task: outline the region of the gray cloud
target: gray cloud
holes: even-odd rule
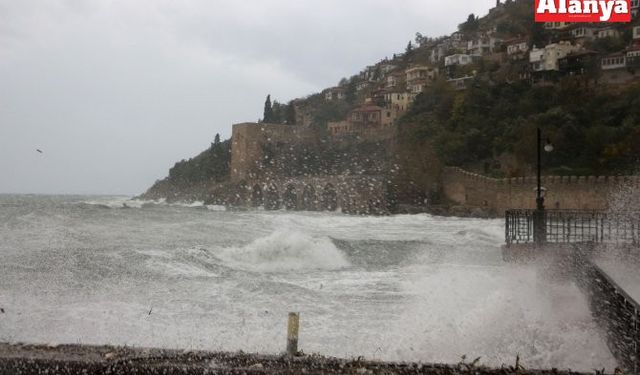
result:
[[[192,156],[207,147],[216,132],[228,138],[232,123],[256,120],[261,114],[264,98],[267,93],[282,101],[310,94],[336,83],[342,77],[352,75],[365,66],[401,50],[417,31],[433,36],[449,33],[470,13],[485,14],[494,0],[455,1],[433,0],[384,1],[380,0],[248,0],[226,1],[194,0],[189,1],[149,0],[72,1],[0,0],[0,188],[0,192],[37,193],[88,193],[131,194],[141,192],[155,180],[164,176],[175,161]]]

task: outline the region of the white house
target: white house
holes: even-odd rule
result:
[[[371,86],[374,82],[370,81],[362,81],[356,84],[356,91],[361,91],[366,89]]]
[[[636,80],[640,77],[638,74],[636,67],[638,66],[637,62],[640,54],[636,47],[629,50],[625,53],[615,53],[601,57],[601,71],[600,81],[606,84],[615,85],[623,85]]]
[[[467,53],[471,55],[483,55],[491,53],[495,50],[496,46],[502,41],[500,39],[493,37],[486,36],[482,36],[468,41],[467,46]]]
[[[341,87],[334,87],[327,89],[324,91],[325,99],[329,101],[334,100],[341,100],[345,98],[346,97],[345,93],[345,89]]]
[[[619,35],[619,31],[613,27],[609,26],[610,27],[605,27],[598,29],[596,35],[596,39],[599,39],[609,37],[618,37]]]
[[[626,55],[626,63],[628,64],[632,61],[639,59],[640,59],[640,47],[634,47],[629,49],[628,48]]]
[[[599,29],[593,26],[581,24],[577,24],[576,27],[572,28],[571,31],[572,36],[577,39],[588,40],[592,40],[596,38],[597,32]]]
[[[607,70],[622,69],[626,67],[626,55],[619,53],[611,54],[606,56],[602,58],[601,63],[601,70]]]
[[[532,70],[535,72],[546,71],[559,71],[559,65],[558,60],[563,58],[572,52],[580,50],[580,46],[575,46],[568,42],[564,41],[562,42],[550,44],[544,47],[539,49],[535,47],[530,51],[529,58]]]
[[[529,45],[526,39],[511,39],[513,40],[505,41],[505,43],[507,46],[507,54],[510,58],[515,59],[525,56],[529,49]]]
[[[466,54],[453,54],[455,55],[446,56],[445,59],[445,66],[463,65],[467,65],[472,63],[474,58],[470,55]]]
[[[443,44],[439,44],[431,50],[431,54],[429,59],[432,64],[438,64],[445,57],[447,49]]]

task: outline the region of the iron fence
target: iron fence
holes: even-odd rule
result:
[[[640,244],[640,212],[630,212],[618,214],[613,214],[599,211],[559,210],[544,210],[544,214],[540,222],[544,229],[543,236],[545,241],[551,243],[574,243],[583,242],[606,243],[630,243],[636,245]],[[507,210],[505,216],[505,235],[507,244],[528,243],[534,243],[537,210],[529,210],[523,209],[521,210]]]

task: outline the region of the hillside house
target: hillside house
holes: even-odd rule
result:
[[[602,27],[598,29],[596,35],[595,34],[596,39],[608,38],[609,37],[615,38],[620,36],[620,33],[615,27],[609,26],[605,27]]]
[[[599,28],[593,25],[578,23],[569,28],[571,35],[575,41],[579,43],[583,43],[586,41],[590,41],[595,39],[599,30]]]
[[[637,17],[640,12],[640,0],[631,0],[631,5],[630,9],[631,11],[632,17]]]
[[[446,47],[450,49],[466,49],[467,45],[467,41],[465,41],[464,36],[465,35],[461,32],[457,31],[457,32],[452,33],[448,39]]]
[[[324,90],[324,94],[325,100],[329,101],[336,100],[340,100],[345,99],[346,95],[345,92],[345,88],[341,87],[334,87]]]
[[[446,56],[445,59],[445,65],[446,67],[450,66],[461,65],[466,65],[471,64],[474,60],[473,56],[466,54],[453,54],[455,55]]]
[[[466,50],[467,54],[472,55],[479,55],[479,56],[491,53],[495,51],[497,46],[500,44],[501,40],[492,36],[481,36],[468,41]]]
[[[634,41],[635,40],[639,40],[640,38],[640,26],[636,26],[634,27],[633,28],[633,33],[632,33]]]
[[[598,53],[594,51],[585,50],[570,53],[558,60],[559,70],[563,76],[574,76],[583,75],[587,73],[592,72],[598,67],[596,59],[597,59]]]
[[[394,92],[387,92],[385,95],[385,99],[386,107],[401,113],[406,111],[412,103],[416,96],[411,93],[402,91],[396,91]]]
[[[438,69],[433,67],[425,66],[416,66],[405,70],[407,87],[408,91],[414,94],[417,94],[423,92],[425,87],[427,86],[437,78],[438,74]]]
[[[629,83],[629,82],[638,78],[636,70],[627,63],[635,63],[636,56],[634,50],[630,50],[625,53],[615,53],[604,56],[601,59],[601,70],[602,70],[600,79],[604,83],[612,85],[623,85]],[[630,61],[627,61],[627,55],[631,52]]]
[[[337,137],[351,134],[358,135],[365,135],[377,131],[383,130],[390,127],[394,122],[397,116],[397,112],[391,109],[381,107],[368,103],[352,110],[348,115],[346,120],[338,122],[328,122],[328,130],[331,135]]]
[[[544,28],[548,30],[563,30],[567,28],[573,24],[574,23],[568,22],[545,22],[544,24]]]
[[[465,76],[463,77],[446,80],[451,85],[454,90],[459,91],[465,90],[470,86],[474,79],[474,77],[472,76]]]
[[[404,74],[401,72],[394,72],[386,77],[385,84],[385,88],[390,89],[394,89],[398,87],[402,84],[404,78]]]
[[[374,85],[375,83],[374,81],[366,80],[364,81],[358,82],[356,85],[356,91],[358,91],[359,92],[367,89]]]
[[[391,124],[393,122],[392,118],[391,110],[385,110],[384,108],[370,104],[366,104],[353,110],[349,113],[348,120],[353,123],[355,123],[373,126],[383,126]]]
[[[504,42],[507,48],[507,56],[512,60],[517,60],[522,59],[526,57],[529,50],[529,44],[527,40],[523,38],[515,38],[513,39],[507,40]]]
[[[634,71],[638,69],[640,69],[640,46],[633,46],[628,49],[626,53],[626,62],[627,68]]]
[[[626,55],[622,53],[615,53],[604,56],[601,60],[601,70],[609,70],[622,69],[626,68]]]
[[[539,49],[534,46],[529,55],[529,60],[532,72],[557,71],[559,70],[559,65],[558,60],[568,55],[569,53],[579,51],[581,47],[572,45],[571,43],[565,41],[551,44]]]
[[[444,45],[440,44],[437,44],[431,51],[431,53],[429,59],[430,63],[434,64],[434,65],[438,64],[444,59],[446,55],[447,49]]]
[[[459,42],[463,41],[464,37],[463,33],[459,31],[456,31],[450,35],[451,40],[454,42]]]

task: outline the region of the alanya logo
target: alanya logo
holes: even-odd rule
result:
[[[631,22],[630,5],[630,0],[535,0],[535,22]]]

